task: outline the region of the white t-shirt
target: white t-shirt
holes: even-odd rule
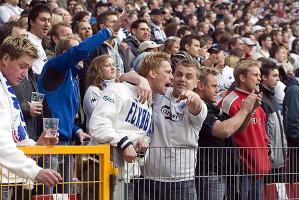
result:
[[[291,35],[291,37],[289,39],[289,49],[287,50],[291,51],[292,49],[292,45],[293,41],[297,38],[293,35]]]
[[[294,69],[294,70],[298,68],[299,66],[299,54],[291,53],[290,55],[295,61],[293,65]]]
[[[35,46],[38,50],[38,58],[34,60],[32,67],[33,70],[35,74],[40,74],[42,71],[44,65],[47,61],[47,57],[45,51],[42,46],[42,39],[33,34],[29,32],[28,33],[28,38]]]
[[[234,69],[228,66],[225,66],[222,70],[217,76],[217,92],[218,90],[217,97],[217,103],[223,98],[220,96],[220,92],[228,90],[231,85],[234,81],[234,77],[233,73]]]
[[[154,132],[151,138],[150,148],[148,151],[148,157],[143,168],[144,176],[150,179],[165,182],[183,181],[186,180],[194,179],[195,168],[199,134],[202,124],[207,114],[207,108],[204,102],[202,100],[202,108],[200,113],[196,116],[194,116],[189,112],[185,101],[176,102],[176,100],[172,95],[172,88],[168,88],[164,96],[156,94],[154,98],[153,112],[154,128]]]
[[[95,107],[102,92],[97,86],[92,86],[94,85],[90,86],[89,86],[84,96],[83,105],[83,109],[86,116],[86,127],[88,130],[90,118]]]
[[[23,10],[23,9],[18,6],[14,6],[8,3],[4,3],[1,7],[0,5],[0,23],[4,23],[8,22],[11,17],[15,15],[20,15]]]
[[[251,15],[251,18],[249,20],[250,23],[254,25],[259,21],[259,17],[257,16]]]
[[[279,81],[278,81],[276,86],[274,90],[274,94],[275,94],[274,96],[276,99],[280,109],[282,109],[283,101],[285,94],[285,92],[284,91],[286,86],[283,82]]]

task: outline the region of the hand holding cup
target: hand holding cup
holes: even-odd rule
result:
[[[42,136],[41,135],[44,145],[52,146],[57,144],[59,139],[59,133],[57,132],[58,130],[59,119],[57,118],[43,118],[43,128],[44,130]]]
[[[30,103],[29,101],[30,110],[30,114],[33,118],[34,117],[38,116],[42,114],[42,110],[43,106],[42,103],[44,98],[44,94],[36,92],[32,92],[31,101]]]

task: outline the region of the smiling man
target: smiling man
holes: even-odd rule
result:
[[[32,67],[33,70],[35,74],[40,74],[42,70],[44,65],[47,61],[47,57],[44,49],[42,45],[42,38],[48,34],[50,28],[51,12],[49,8],[46,5],[42,4],[37,4],[37,5],[33,7],[30,11],[28,15],[28,36],[29,40],[33,43],[38,50],[38,58],[34,60]]]
[[[264,182],[263,174],[269,173],[270,169],[270,163],[267,146],[269,141],[266,131],[266,114],[260,106],[260,100],[253,111],[254,112],[249,113],[246,119],[240,128],[232,137],[234,144],[238,147],[240,147],[239,154],[241,165],[241,171],[242,175],[240,185],[240,199],[246,200],[249,199],[261,199]],[[234,76],[236,83],[236,88],[225,96],[219,104],[223,111],[231,117],[235,116],[238,112],[243,101],[247,97],[252,93],[260,93],[259,86],[261,81],[260,64],[256,61],[249,59],[240,61],[234,71]]]
[[[150,34],[150,29],[148,23],[144,20],[137,20],[133,22],[131,26],[131,36],[130,36],[123,41],[127,44],[135,57],[136,56],[138,55],[138,48],[141,42],[148,41],[150,40],[151,32]]]
[[[171,58],[172,60],[173,66],[172,66],[175,70],[175,64],[180,62],[182,59],[186,59],[196,62],[200,67],[199,57],[201,53],[200,40],[196,35],[187,35],[183,37],[182,38],[180,42],[180,51]]]

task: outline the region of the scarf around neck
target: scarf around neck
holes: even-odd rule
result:
[[[14,93],[13,89],[6,78],[5,78],[1,72],[0,73],[0,85],[3,89],[9,101],[10,105],[10,110],[12,114],[12,124],[11,122],[12,130],[12,136],[15,142],[17,143],[17,142],[25,140],[27,136],[26,126],[24,118],[20,108],[20,104],[15,94]]]

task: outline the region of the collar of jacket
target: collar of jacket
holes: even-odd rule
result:
[[[260,89],[263,93],[264,94],[267,96],[274,96],[275,95],[274,90],[269,88],[266,86],[262,84],[260,84]]]

